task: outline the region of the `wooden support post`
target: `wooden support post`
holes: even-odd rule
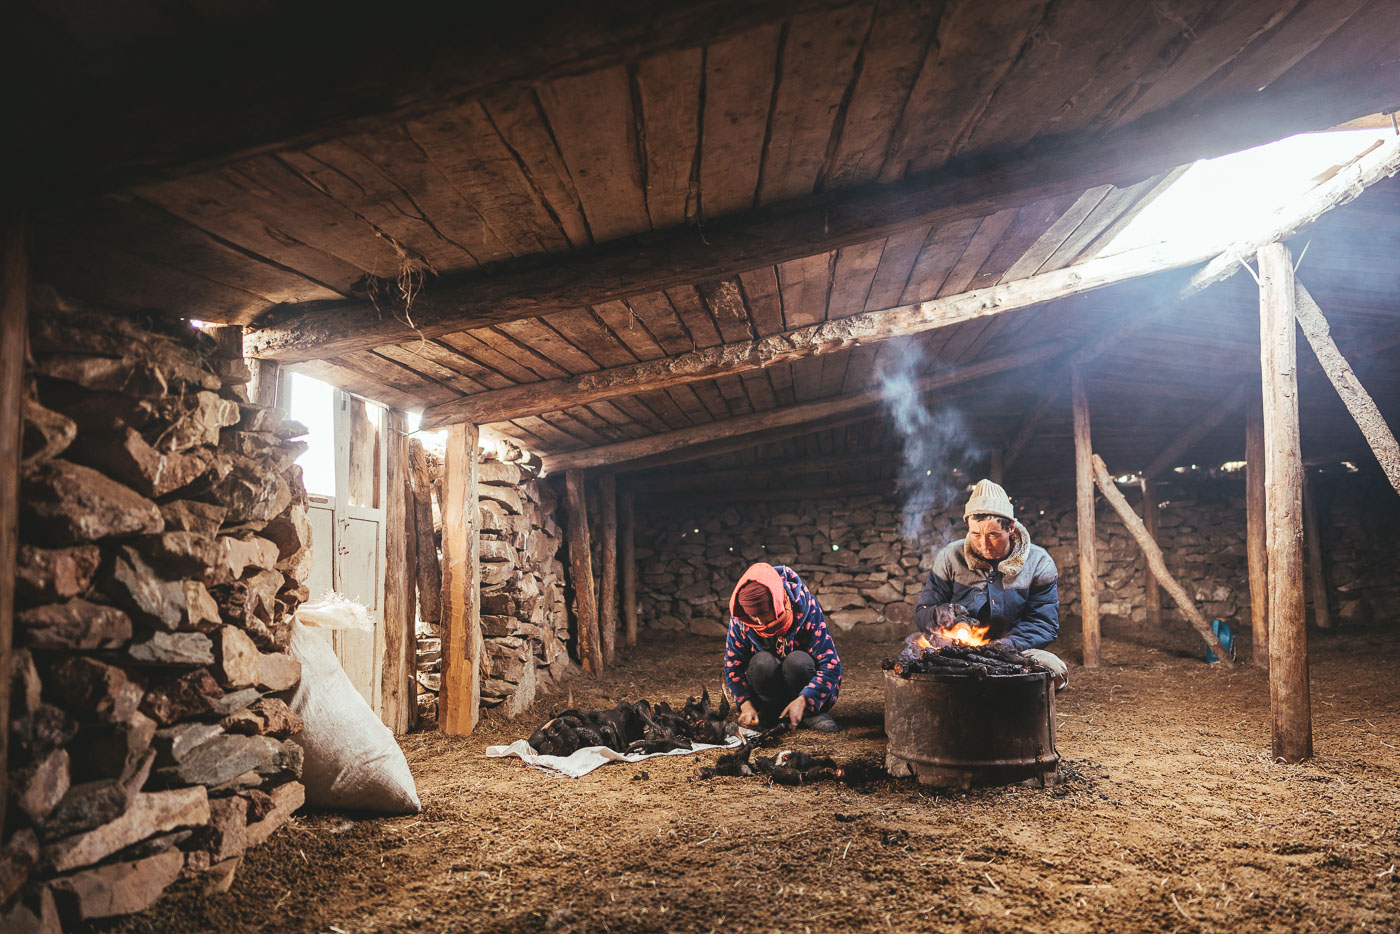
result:
[[[1265,445],[1266,537],[1268,554],[1270,685],[1273,757],[1294,763],[1312,756],[1309,667],[1306,638],[1302,536],[1302,469],[1298,402],[1293,268],[1290,251],[1280,242],[1259,248],[1261,367],[1263,386],[1263,424]]]
[[[409,439],[408,446],[409,470],[413,496],[411,506],[414,512],[414,526],[416,537],[416,568],[419,617],[426,622],[437,623],[442,619],[441,588],[441,572],[434,533],[432,502],[434,488],[422,443],[419,439]]]
[[[8,801],[7,776],[12,637],[13,633],[14,583],[18,543],[19,465],[21,454],[27,327],[28,264],[25,247],[25,226],[20,213],[3,215],[0,245],[0,840],[4,839],[4,802]]]
[[[1354,372],[1331,338],[1329,325],[1319,306],[1301,284],[1295,284],[1295,315],[1323,370],[1333,384],[1373,451],[1393,488],[1400,493],[1400,445],[1370,396],[1356,377]]]
[[[442,584],[443,656],[438,728],[447,735],[469,735],[480,718],[481,662],[484,649],[480,615],[480,543],[478,426],[466,423],[450,426],[445,455],[441,501],[443,565]]]
[[[1252,631],[1252,662],[1256,667],[1267,668],[1269,655],[1269,618],[1268,557],[1266,533],[1265,454],[1262,399],[1255,393],[1250,399],[1246,412],[1246,471],[1247,549]]]
[[[1158,541],[1160,512],[1156,483],[1146,477],[1141,480],[1143,523],[1147,534],[1154,542]],[[1144,562],[1144,577],[1146,620],[1149,625],[1159,628],[1162,622],[1161,611],[1161,589],[1149,563]]]
[[[637,594],[636,588],[637,574],[635,552],[635,494],[630,490],[624,490],[620,498],[620,525],[621,597],[623,618],[625,626],[625,645],[636,646],[638,631]]]
[[[1004,485],[1005,468],[1004,467],[1004,450],[1000,448],[993,448],[990,453],[988,469],[988,478],[998,485]]]
[[[571,469],[566,472],[566,492],[570,566],[575,596],[575,609],[579,658],[585,671],[595,675],[602,674],[604,663],[600,638],[598,614],[592,568],[585,478],[582,470]]]
[[[416,706],[415,671],[416,667],[415,584],[416,573],[410,562],[410,529],[413,516],[409,483],[406,417],[400,409],[388,410],[386,439],[387,469],[385,509],[384,648],[381,670],[381,720],[396,734],[407,733]]]
[[[1208,647],[1213,650],[1223,666],[1232,668],[1234,663],[1219,641],[1209,624],[1183,587],[1173,578],[1167,569],[1159,546],[1148,534],[1146,527],[1119,490],[1101,457],[1092,454],[1092,473],[1104,497],[1119,515],[1128,531],[1134,538],[1143,552],[1149,567],[1159,583],[1173,599],[1191,624],[1202,637]]]
[[[280,365],[277,361],[255,358],[249,361],[252,377],[249,389],[252,401],[259,405],[281,409],[281,393],[280,388],[281,378]]]
[[[600,498],[600,533],[602,538],[599,583],[601,640],[605,663],[610,665],[614,662],[618,627],[618,522],[616,496],[616,474],[609,472],[599,478]]]
[[[1321,629],[1330,629],[1332,625],[1330,615],[1327,578],[1321,536],[1321,523],[1318,518],[1322,510],[1318,502],[1317,484],[1312,477],[1305,477],[1303,496],[1304,542],[1307,552],[1309,585],[1312,597],[1314,625]]]
[[[1074,367],[1071,371],[1076,472],[1076,499],[1077,503],[1081,599],[1080,604],[1083,635],[1083,663],[1086,668],[1098,667],[1100,663],[1100,626],[1097,579],[1094,481],[1091,462],[1092,452],[1088,404],[1080,368]]]

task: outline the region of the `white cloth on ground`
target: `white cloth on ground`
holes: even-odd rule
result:
[[[487,746],[485,752],[486,757],[499,758],[517,756],[527,765],[552,774],[576,778],[580,777],[610,762],[635,762],[658,756],[683,755],[707,750],[738,747],[742,741],[740,736],[730,736],[724,745],[696,744],[690,749],[680,749],[657,753],[620,753],[606,746],[583,747],[567,757],[543,755],[536,752],[524,738],[507,745]],[[752,731],[742,730],[745,735],[755,735]]]

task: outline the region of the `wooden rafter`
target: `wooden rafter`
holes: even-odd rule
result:
[[[986,318],[1168,270],[1204,262],[1214,256],[1213,251],[1167,253],[1157,247],[1129,252],[977,290],[850,316],[751,340],[738,341],[667,357],[578,375],[482,392],[428,408],[423,412],[422,427],[431,430],[463,419],[485,424],[528,415],[537,415],[617,397],[736,374]]]

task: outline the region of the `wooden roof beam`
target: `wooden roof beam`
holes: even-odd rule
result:
[[[694,444],[822,420],[884,405],[884,395],[878,388],[828,399],[793,405],[629,440],[545,456],[544,467],[547,472],[610,465],[684,448]],[[995,358],[916,381],[911,391],[925,393],[963,384],[986,376],[1040,364],[1047,359],[1066,353],[1070,347],[1064,342],[1052,342],[1024,351]]]
[[[955,295],[853,315],[752,340],[741,341],[578,375],[485,391],[427,408],[423,413],[423,428],[432,429],[462,421],[489,423],[550,412],[618,397],[754,370],[853,347],[921,333],[1040,304],[1163,271],[1201,263],[1215,256],[1213,251],[1169,252],[1153,247],[1088,261],[1082,264]]]
[[[283,306],[268,313],[276,323],[248,333],[245,345],[252,356],[291,361],[315,359],[571,309],[718,278],[883,237],[907,228],[986,216],[1035,201],[1082,192],[1097,185],[1134,183],[1194,159],[1219,155],[1400,105],[1400,64],[1297,90],[1265,90],[1208,108],[1170,108],[1107,135],[1071,135],[1000,155],[980,154],[897,184],[874,184],[787,201],[741,215],[707,221],[703,233],[688,226],[640,238],[620,240],[554,260],[522,261],[451,281],[432,283],[417,296],[410,310],[358,302],[315,307]]]

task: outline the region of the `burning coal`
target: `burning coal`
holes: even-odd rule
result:
[[[958,674],[977,678],[1026,673],[1046,668],[1030,658],[1003,645],[991,643],[988,637],[989,627],[978,623],[960,604],[944,604],[934,608],[932,621],[919,631],[906,636],[904,647],[896,658],[885,662],[883,667],[905,677],[915,674]]]
[[[947,404],[931,410],[915,391],[918,379],[928,375],[930,367],[919,344],[908,340],[898,347],[879,375],[882,396],[902,439],[902,460],[896,485],[903,501],[901,535],[910,543],[918,543],[925,515],[947,506],[958,496],[963,485],[955,479],[960,475],[959,465],[978,456],[977,446],[972,442],[959,410]]]

